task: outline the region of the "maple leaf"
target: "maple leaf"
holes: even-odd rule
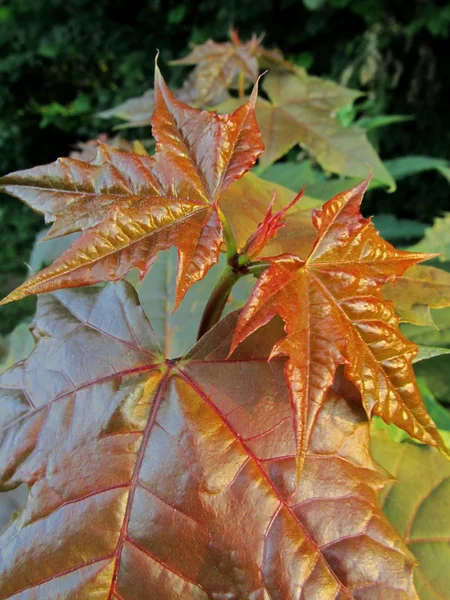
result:
[[[179,266],[176,303],[180,302],[189,287],[203,276],[217,260],[223,239],[218,202],[221,193],[233,182],[249,170],[263,149],[253,110],[257,92],[256,85],[249,101],[230,116],[196,110],[183,104],[172,95],[156,67],[155,74],[155,109],[152,120],[153,132],[157,141],[156,154],[152,157],[123,152],[101,145],[95,165],[71,159],[60,159],[54,163],[11,174],[0,179],[0,189],[21,199],[54,222],[49,237],[85,230],[75,243],[50,266],[31,278],[8,296],[3,303],[19,299],[27,295],[120,278],[135,266],[143,277],[160,251],[176,245],[179,253]]]
[[[439,260],[444,261],[450,260],[450,237],[449,233],[450,219],[450,213],[444,213],[443,216],[435,219],[433,226],[426,229],[424,238],[411,248],[413,250],[423,252],[431,252],[439,254]]]
[[[253,83],[258,77],[259,70],[256,55],[260,40],[254,35],[248,42],[242,43],[235,32],[231,32],[232,42],[219,43],[209,40],[202,45],[198,45],[184,58],[173,61],[169,64],[178,65],[197,65],[186,82],[186,88],[193,88],[196,92],[197,102],[204,104],[214,104],[224,100],[224,95],[228,97],[228,89],[236,86],[240,73],[247,80]]]
[[[397,277],[393,283],[388,283],[383,289],[383,298],[393,301],[396,313],[400,316],[401,320],[422,326],[436,326],[430,312],[430,308],[438,309],[450,306],[450,274],[440,269],[428,266],[417,265],[408,269],[402,277]]]
[[[130,285],[120,282],[101,289],[63,290],[41,297],[33,330],[38,344],[29,358],[0,377],[0,489],[10,489],[23,482],[31,486],[25,509],[0,537],[0,599],[24,597],[103,597],[111,600],[241,598],[363,598],[368,589],[379,597],[417,599],[412,582],[413,558],[377,506],[377,496],[386,478],[369,455],[369,425],[353,388],[337,381],[316,420],[300,489],[295,482],[295,447],[289,398],[283,380],[284,359],[267,360],[271,348],[283,330],[275,321],[244,342],[231,360],[226,360],[237,318],[231,314],[207,334],[182,360],[166,362],[155,345],[154,336]]]
[[[256,116],[266,150],[260,160],[261,167],[267,168],[287,153],[290,149],[299,144],[309,152],[326,171],[358,178],[365,177],[369,164],[374,174],[374,179],[395,189],[395,182],[390,174],[367,139],[365,131],[356,127],[345,127],[340,124],[335,113],[362,94],[356,91],[345,88],[333,82],[300,73],[279,72],[271,72],[263,78],[262,87],[268,96],[270,101],[258,98],[256,105]],[[240,104],[238,98],[223,102],[218,110],[228,112]]]
[[[325,204],[322,209],[313,211],[313,221],[318,235],[310,255],[304,260],[292,255],[283,255],[275,259],[259,280],[240,316],[233,344],[233,349],[250,334],[278,314],[284,319],[287,336],[273,348],[272,356],[287,354],[286,376],[290,389],[295,416],[295,427],[300,473],[315,420],[339,365],[344,364],[346,376],[354,383],[360,392],[367,415],[378,414],[388,423],[394,423],[422,442],[440,447],[443,452],[448,452],[424,406],[414,379],[412,360],[418,349],[398,331],[398,319],[390,303],[382,301],[381,286],[419,261],[429,259],[430,255],[398,251],[380,237],[370,220],[363,218],[360,212],[361,201],[369,182],[369,178],[347,192],[340,193]]]
[[[448,569],[450,530],[450,514],[448,510],[448,501],[450,485],[450,464],[434,450],[408,441],[401,443],[394,442],[385,431],[373,431],[371,441],[372,450],[376,459],[393,477],[381,494],[381,502],[384,512],[390,521],[403,536],[408,546],[415,556],[418,563],[414,570],[414,581],[421,600],[434,600],[447,598],[449,588],[449,574]]]

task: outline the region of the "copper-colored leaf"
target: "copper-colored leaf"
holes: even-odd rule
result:
[[[268,353],[282,331],[276,321],[241,345],[232,360],[226,360],[236,320],[233,314],[220,323],[181,361],[166,361],[154,347],[153,334],[129,286],[119,282],[100,290],[65,290],[40,298],[34,329],[39,344],[28,359],[0,377],[0,485],[4,490],[25,482],[31,489],[25,510],[0,537],[0,599],[73,597],[136,600],[213,599],[218,598],[291,600],[301,597],[325,600],[368,598],[367,593],[390,599],[417,599],[412,582],[412,557],[378,508],[376,498],[385,478],[368,454],[368,423],[353,390],[337,387],[329,392],[327,403],[317,416],[300,488],[296,489],[294,440],[290,404],[283,378],[283,359],[267,362]]]
[[[266,150],[260,160],[262,167],[267,167],[284,155],[295,145],[299,144],[312,154],[325,170],[352,177],[362,178],[367,174],[368,164],[373,170],[375,179],[395,189],[395,182],[368,141],[364,131],[355,127],[344,128],[335,117],[336,111],[352,101],[360,93],[341,87],[333,82],[306,75],[277,72],[264,76],[263,89],[269,95],[270,102],[259,98],[256,107],[257,118]]]
[[[383,289],[383,295],[385,299],[393,301],[395,309],[401,320],[423,326],[430,326],[435,325],[430,311],[431,308],[438,309],[450,306],[450,274],[443,270],[427,266],[413,266],[404,273],[401,277],[397,277],[394,283],[387,284]]]
[[[170,63],[177,65],[197,65],[186,82],[186,86],[194,89],[197,96],[197,102],[205,105],[212,104],[222,101],[228,95],[227,90],[234,86],[239,85],[239,75],[251,82],[255,82],[259,72],[256,54],[259,42],[255,35],[248,42],[242,43],[233,36],[233,42],[219,43],[209,40],[203,44],[197,46],[185,57]]]
[[[394,423],[418,439],[447,451],[423,404],[415,382],[411,363],[418,349],[398,331],[398,318],[390,305],[381,298],[381,286],[420,260],[426,260],[430,256],[398,251],[382,239],[370,221],[361,217],[360,206],[368,179],[349,191],[339,194],[324,205],[322,210],[313,212],[313,222],[318,234],[313,249],[305,261],[289,254],[275,259],[259,280],[240,317],[233,344],[234,348],[251,333],[278,314],[284,319],[287,336],[274,347],[273,355],[287,354],[286,377],[289,383],[295,415],[295,424],[300,470],[318,412],[332,383],[338,365],[345,364],[346,375],[360,391],[367,415],[378,414],[388,423]]]
[[[154,137],[157,141],[155,157],[117,151],[102,145],[95,165],[71,159],[60,159],[54,163],[5,176],[0,181],[0,189],[20,198],[55,222],[49,236],[63,235],[81,230],[86,230],[67,251],[50,266],[31,278],[6,298],[4,302],[16,300],[27,295],[121,278],[133,267],[137,267],[142,276],[148,271],[158,252],[175,244],[179,252],[177,304],[192,284],[201,279],[217,260],[223,238],[217,203],[222,192],[249,170],[263,149],[253,110],[257,91],[256,86],[249,102],[229,116],[195,110],[173,97],[156,68],[155,79],[155,110],[152,121]]]

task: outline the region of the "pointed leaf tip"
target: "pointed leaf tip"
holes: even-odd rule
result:
[[[380,237],[373,224],[360,213],[362,197],[370,181],[370,175],[355,187],[334,197],[313,214],[317,237],[307,261],[303,264],[293,261],[290,267],[273,257],[270,268],[259,279],[250,298],[240,315],[235,335],[235,342],[243,340],[278,314],[284,320],[287,336],[275,346],[278,352],[289,356],[285,372],[295,410],[295,429],[300,461],[306,450],[315,417],[333,381],[337,368],[344,363],[346,376],[359,390],[367,415],[378,414],[388,423],[394,423],[418,440],[439,447],[447,457],[448,452],[424,406],[415,382],[412,364],[414,345],[404,338],[397,326],[398,320],[391,303],[382,302],[381,287],[419,261],[427,260],[429,256],[397,250]]]
[[[283,220],[286,214],[300,199],[303,196],[305,188],[303,187],[301,191],[293,198],[293,200],[275,214],[272,213],[273,207],[276,197],[276,190],[274,192],[263,222],[259,225],[257,229],[248,239],[242,253],[252,259],[259,256],[269,241],[276,236],[279,229],[285,226]]]

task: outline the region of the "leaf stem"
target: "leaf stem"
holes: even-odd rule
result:
[[[226,245],[226,249],[227,257],[229,264],[233,264],[235,257],[238,253],[236,241],[232,230],[225,216],[222,211],[218,208],[219,219],[220,219],[222,225],[224,236],[224,240]]]
[[[197,339],[199,339],[217,323],[220,319],[233,286],[242,275],[238,270],[234,269],[228,264],[212,293],[208,301],[204,310],[199,328]]]
[[[260,261],[252,261],[247,255],[238,253],[236,241],[232,230],[223,212],[217,207],[219,218],[221,222],[226,246],[227,264],[219,280],[211,294],[205,307],[199,327],[197,341],[220,320],[231,291],[236,282],[243,276],[251,274],[258,278],[270,265],[270,262]]]
[[[251,274],[258,278],[270,265],[270,263],[262,261],[249,262],[239,265],[239,258],[241,258],[240,254],[235,254],[232,261],[229,261],[222,275],[212,293],[205,307],[199,328],[197,339],[198,340],[220,320],[232,289],[236,282],[242,277]]]

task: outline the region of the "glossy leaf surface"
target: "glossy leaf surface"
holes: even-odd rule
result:
[[[96,165],[70,159],[60,159],[52,164],[5,176],[0,181],[0,189],[20,198],[55,222],[49,234],[55,236],[86,230],[65,253],[49,267],[27,281],[4,301],[20,299],[26,295],[121,278],[134,266],[145,276],[159,251],[176,245],[179,253],[177,296],[178,303],[192,284],[201,279],[216,261],[224,238],[217,203],[222,192],[249,170],[263,149],[253,110],[256,94],[256,87],[249,102],[230,116],[222,116],[188,107],[172,96],[157,69],[155,79],[156,106],[152,122],[157,145],[155,157],[120,152],[101,145]]]
[[[415,599],[411,556],[378,508],[376,498],[385,478],[368,453],[369,427],[354,390],[343,382],[334,386],[316,420],[300,487],[296,491],[295,454],[291,407],[283,378],[283,359],[267,362],[268,353],[282,331],[276,321],[242,344],[231,361],[226,359],[237,317],[231,315],[205,336],[181,362],[166,362],[155,346],[153,333],[129,284],[110,284],[102,290],[65,290],[41,297],[33,331],[39,342],[29,358],[0,377],[0,483],[4,490],[25,482],[31,487],[26,509],[0,537],[0,599],[67,597],[134,600],[247,598],[269,600],[292,600],[299,597],[367,599],[367,591],[387,599]]]
[[[383,302],[380,291],[382,285],[427,256],[398,251],[380,237],[370,221],[361,217],[360,208],[363,194],[368,184],[367,180],[354,188],[333,198],[312,215],[318,237],[306,261],[290,254],[275,259],[261,277],[240,316],[233,346],[234,348],[251,333],[278,315],[284,319],[287,336],[274,347],[273,355],[286,355],[290,357],[286,367],[286,378],[289,383],[295,415],[295,426],[300,470],[318,412],[332,383],[337,367],[345,363],[346,375],[360,391],[367,415],[378,414],[388,423],[394,423],[421,441],[446,449],[426,411],[415,383],[412,362],[417,350],[398,330],[398,319],[389,303]]]
[[[395,478],[386,487],[381,496],[384,513],[402,536],[419,563],[414,570],[414,581],[421,600],[442,600],[448,597],[450,586],[450,572],[448,568],[450,561],[450,464],[433,449],[406,442],[399,444],[390,440],[386,432],[377,432],[372,438],[372,450],[377,461]]]

